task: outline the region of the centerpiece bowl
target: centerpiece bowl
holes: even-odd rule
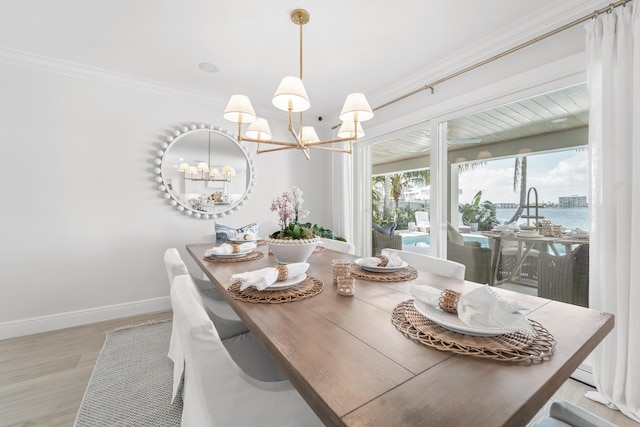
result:
[[[309,239],[299,239],[295,240],[291,239],[277,239],[267,238],[266,241],[270,249],[280,264],[284,264],[306,262],[309,257],[313,252],[320,240],[316,237]]]

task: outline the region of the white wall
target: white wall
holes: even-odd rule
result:
[[[162,258],[165,248],[177,247],[186,259],[185,243],[202,241],[202,235],[213,233],[214,221],[190,218],[170,207],[159,192],[152,173],[154,154],[168,135],[179,127],[195,123],[216,124],[234,131],[234,124],[221,118],[223,106],[202,101],[197,97],[168,95],[171,91],[140,90],[109,82],[0,63],[0,121],[2,125],[2,201],[0,265],[0,338],[30,333],[168,307],[168,284]],[[311,211],[310,221],[328,225],[330,208],[325,202],[328,191],[326,180],[317,178],[326,175],[328,156],[314,152],[310,162],[297,150],[255,156],[256,182],[253,193],[243,207],[218,221],[237,227],[259,219],[263,236],[277,229],[277,215],[269,211],[271,199],[297,184],[304,191],[305,207]]]

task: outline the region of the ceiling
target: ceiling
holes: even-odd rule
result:
[[[589,94],[585,83],[546,93],[452,120],[447,123],[449,147],[450,151],[523,138],[587,126],[589,122]],[[375,144],[371,148],[371,164],[376,165],[396,162],[428,154],[431,143],[431,133],[429,128],[416,131]]]
[[[429,81],[474,62],[480,57],[500,51],[593,11],[601,0],[459,0],[455,1],[411,0],[396,2],[385,0],[295,0],[226,2],[210,0],[171,1],[167,0],[22,0],[2,3],[0,18],[0,61],[10,53],[25,53],[32,58],[54,59],[70,66],[79,65],[203,93],[224,101],[234,92],[249,95],[259,116],[281,115],[269,102],[282,76],[298,74],[298,28],[290,20],[290,11],[303,7],[311,13],[311,20],[304,28],[304,80],[312,105],[307,117],[335,117],[349,92],[365,92],[373,107]],[[215,65],[220,71],[208,74],[197,66],[204,61]]]

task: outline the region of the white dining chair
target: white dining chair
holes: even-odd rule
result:
[[[417,269],[457,279],[464,279],[466,268],[464,264],[428,255],[393,249],[382,249],[382,255],[390,254],[394,254],[400,257],[401,259]]]
[[[556,400],[550,405],[549,416],[541,420],[536,426],[539,427],[560,427],[564,426],[577,427],[615,427],[615,425],[576,405],[566,400]]]
[[[199,292],[199,298],[201,302],[206,308],[207,315],[212,321],[217,329],[222,339],[231,338],[238,336],[237,340],[230,340],[229,345],[234,346],[236,341],[243,341],[242,335],[248,333],[248,328],[226,302],[204,297]],[[173,401],[177,395],[180,387],[184,369],[184,352],[176,335],[175,329],[173,329],[170,340],[168,356],[174,363],[173,394],[172,399]],[[165,251],[164,258],[165,267],[169,281],[170,287],[176,277],[182,276],[191,277],[187,267],[181,258],[176,248],[170,248]]]
[[[320,244],[318,245],[329,249],[350,254],[355,254],[355,245],[351,243],[330,239],[323,238]]]
[[[200,297],[207,312],[217,329],[222,339],[248,332],[248,328],[246,326],[224,299],[210,298],[208,292],[203,292],[198,285],[197,287],[200,291]],[[165,264],[170,284],[175,276],[185,274],[189,275],[197,285],[199,279],[195,278],[190,274],[186,265],[175,248],[170,248],[165,251]]]
[[[240,366],[225,346],[212,322],[207,316],[198,298],[198,292],[189,275],[180,275],[175,278],[171,290],[171,302],[174,314],[173,325],[184,351],[185,364],[183,401],[182,426],[187,427],[218,426],[322,426],[321,422],[290,382],[286,380],[269,382],[258,379]],[[267,365],[273,362],[264,350],[253,348],[243,351],[254,359],[252,365]]]

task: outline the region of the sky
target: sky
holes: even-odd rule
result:
[[[588,176],[589,170],[588,151],[583,149],[533,155],[527,156],[527,188],[534,186],[537,190],[539,203],[548,202],[558,203],[559,196],[588,196]],[[519,203],[519,191],[514,193],[513,188],[514,158],[499,160],[489,161],[485,164],[464,172],[460,174],[459,183],[462,192],[459,196],[459,203],[469,203],[478,191],[482,189],[482,200],[488,200],[494,203]]]

